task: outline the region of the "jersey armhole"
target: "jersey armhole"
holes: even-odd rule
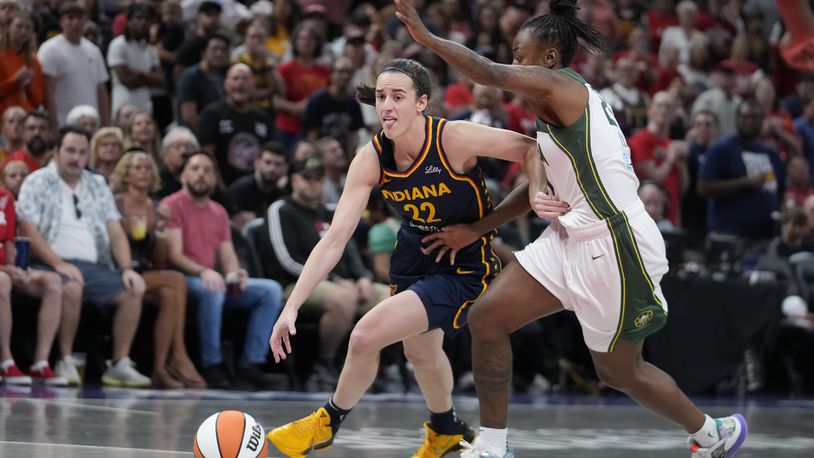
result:
[[[385,179],[384,169],[382,163],[382,154],[383,156],[382,148],[379,137],[380,134],[376,134],[371,141],[371,142],[377,154],[379,169],[379,173],[378,184],[380,185],[384,184],[384,177]]]

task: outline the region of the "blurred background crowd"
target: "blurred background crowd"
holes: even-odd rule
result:
[[[10,264],[15,231],[31,240],[32,273],[8,271],[9,289],[0,275],[0,300],[13,305],[13,342],[0,332],[1,372],[7,383],[79,383],[80,352],[90,357],[103,341],[98,371],[104,384],[131,386],[331,389],[345,340],[354,320],[387,294],[389,260],[399,223],[376,194],[342,262],[313,294],[302,313],[306,331],[296,339],[296,359],[281,370],[266,363],[265,338],[312,248],[329,223],[355,150],[381,128],[375,110],[355,101],[354,86],[373,82],[380,65],[396,56],[417,59],[430,70],[436,87],[427,114],[476,122],[535,136],[535,118],[519,96],[474,84],[412,41],[388,1],[330,0],[83,0],[0,0],[0,176]],[[814,296],[814,187],[814,76],[788,67],[777,50],[785,29],[773,0],[579,0],[579,17],[604,32],[611,52],[601,55],[581,54],[572,65],[611,106],[628,142],[643,201],[663,232],[674,275],[777,285],[783,289],[781,343],[770,355],[761,350],[757,358],[780,358],[785,381],[779,389],[801,393],[814,389],[814,365],[804,355],[814,342],[810,305]],[[528,18],[547,12],[546,0],[415,0],[430,30],[498,62],[511,63],[513,35]],[[515,388],[520,391],[574,385],[593,393],[578,327],[566,316],[534,323],[517,334]],[[531,214],[501,229],[498,244],[503,260],[538,236],[547,224]],[[517,164],[482,160],[494,202],[526,179]],[[397,349],[383,356],[379,390],[393,377],[409,386],[409,367]],[[460,389],[471,388],[465,337],[448,343]],[[38,313],[17,306],[41,302]]]

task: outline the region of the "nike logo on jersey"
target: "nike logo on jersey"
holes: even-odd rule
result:
[[[595,260],[600,258],[604,256],[604,254],[599,254],[601,255],[593,256],[593,255],[591,256],[592,260]]]
[[[468,270],[464,270],[460,267],[458,267],[456,271],[457,274],[464,275],[475,273],[475,271]]]

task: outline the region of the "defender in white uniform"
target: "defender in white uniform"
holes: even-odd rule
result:
[[[567,308],[577,313],[599,377],[606,384],[625,393],[651,411],[682,426],[690,434],[689,443],[693,457],[732,457],[745,440],[748,426],[740,414],[716,419],[702,413],[677,386],[670,376],[642,359],[643,340],[666,322],[668,308],[658,285],[667,268],[663,239],[636,194],[638,183],[631,166],[628,149],[611,111],[593,89],[568,67],[581,43],[591,50],[602,50],[607,40],[596,30],[576,17],[576,0],[549,0],[550,13],[529,19],[518,32],[513,43],[514,64],[508,66],[495,63],[456,43],[429,33],[410,0],[395,0],[397,15],[417,42],[433,51],[473,81],[521,95],[538,118],[538,149],[541,153],[540,170],[527,170],[535,213],[557,221],[535,242],[517,255],[518,262],[509,264],[470,310],[468,320],[472,336],[473,372],[481,410],[480,435],[462,457],[511,457],[507,444],[507,404],[512,368],[509,334],[529,322]],[[441,242],[454,251],[492,227],[485,227],[485,220],[470,227],[433,234],[430,248]],[[546,174],[553,190],[554,200],[542,193]]]
[[[661,278],[668,271],[664,242],[655,223],[645,211],[637,193],[639,183],[632,168],[629,149],[610,108],[582,77],[566,67],[563,72],[585,85],[588,93],[588,103],[583,114],[569,127],[557,128],[537,119],[537,138],[541,160],[545,163],[547,179],[556,199],[570,204],[570,211],[556,219],[535,242],[515,255],[526,271],[536,279],[568,309],[575,312],[581,324],[586,343],[590,349],[600,352],[611,352],[620,337],[630,340],[642,339],[658,330],[666,322],[667,306],[659,285]]]

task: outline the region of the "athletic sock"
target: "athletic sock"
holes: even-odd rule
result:
[[[338,407],[334,404],[332,398],[323,406],[325,408],[331,418],[331,426],[334,436],[337,433],[340,427],[346,416],[352,409],[345,410]]]
[[[479,448],[483,448],[502,457],[507,453],[508,445],[508,428],[499,429],[480,427],[479,429],[479,433],[476,439]]]
[[[445,412],[439,413],[430,412],[430,426],[436,434],[451,435],[458,434],[461,428],[457,423],[457,419],[454,408],[454,407]]]
[[[34,371],[38,371],[42,369],[47,366],[48,366],[48,362],[45,360],[41,360],[37,362],[30,366],[30,370]]]
[[[706,448],[711,446],[720,440],[717,424],[715,420],[708,415],[705,415],[705,422],[701,429],[690,436],[699,446]]]
[[[1,362],[3,363],[0,363],[0,368],[4,371],[8,370],[11,366],[15,364],[15,363],[13,359],[9,359],[7,360]]]

